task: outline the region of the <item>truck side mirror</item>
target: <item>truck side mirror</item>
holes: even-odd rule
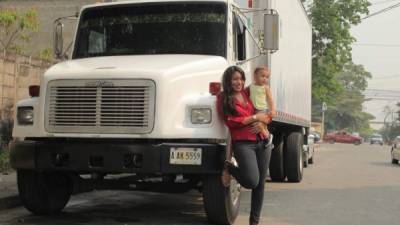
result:
[[[59,21],[55,21],[54,32],[54,54],[58,59],[62,58],[63,54],[63,30],[64,24],[62,23],[58,20]]]
[[[276,14],[265,14],[264,17],[264,49],[266,50],[275,51],[279,50],[279,15],[275,13]]]

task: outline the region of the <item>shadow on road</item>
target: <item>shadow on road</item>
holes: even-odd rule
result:
[[[399,165],[392,164],[392,163],[388,161],[388,162],[381,161],[378,161],[374,162],[370,162],[369,164],[376,166],[389,167],[398,167]]]
[[[168,225],[204,225],[208,224],[203,208],[202,200],[196,192],[185,194],[160,194],[154,193],[105,191],[103,192],[86,193],[74,197],[62,213],[50,216],[39,216],[33,215],[27,212],[23,214],[24,216],[15,217],[5,223],[0,220],[0,224],[15,225],[55,225],[89,224],[92,225],[106,225],[121,224],[126,225],[130,224],[153,225],[159,224]]]

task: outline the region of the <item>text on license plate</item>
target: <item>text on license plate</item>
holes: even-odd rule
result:
[[[201,165],[202,157],[202,149],[200,148],[171,148],[170,151],[170,164],[174,164],[191,165]]]

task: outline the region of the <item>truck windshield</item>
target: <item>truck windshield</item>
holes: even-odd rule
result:
[[[222,3],[169,3],[165,4],[120,5],[109,7],[89,8],[83,11],[79,25],[73,57],[74,58],[80,58],[101,56],[124,55],[172,54],[190,54],[213,55],[226,57],[226,5]]]

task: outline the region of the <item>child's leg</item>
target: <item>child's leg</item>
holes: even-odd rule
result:
[[[261,136],[265,138],[268,138],[269,137],[269,133],[266,123],[265,125],[264,123],[265,127],[261,132]],[[263,113],[267,113],[270,111],[268,110],[256,110],[256,113],[262,112]]]
[[[262,136],[266,138],[270,137],[269,136],[269,132],[266,124],[264,128],[261,132]]]

